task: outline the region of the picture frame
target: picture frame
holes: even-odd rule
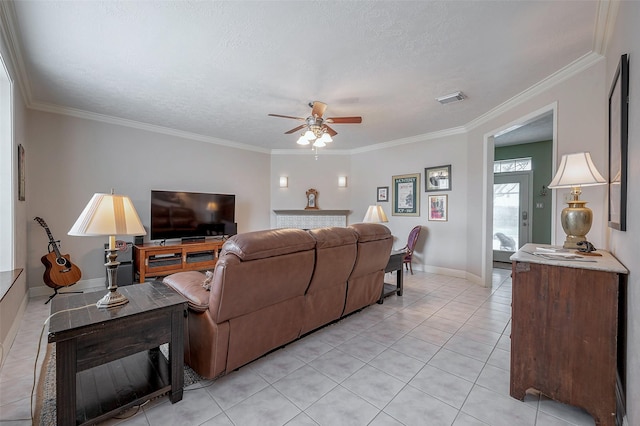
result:
[[[377,202],[388,202],[389,200],[388,193],[389,189],[388,185],[384,187],[377,187]]]
[[[447,191],[451,190],[451,165],[444,165],[442,166],[425,168],[425,192],[443,191]]]
[[[392,176],[392,215],[397,216],[420,216],[420,193],[419,189],[420,175],[419,173],[415,174],[409,174]]]
[[[17,155],[18,167],[17,166],[18,174],[18,201],[25,201],[26,197],[25,166],[25,151],[23,145],[19,143],[17,151]]]
[[[629,68],[628,55],[624,53],[621,57],[615,73],[609,94],[609,159],[608,226],[619,231],[626,231],[627,196],[628,138],[628,118]]]
[[[444,194],[440,195],[428,195],[428,206],[429,210],[428,219],[430,221],[448,221],[448,195]]]

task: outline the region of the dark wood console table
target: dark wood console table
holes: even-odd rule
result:
[[[381,297],[378,303],[382,303],[384,298],[395,293],[399,296],[402,296],[403,290],[403,272],[402,268],[403,264],[403,260],[406,253],[404,250],[397,250],[391,252],[387,266],[385,268],[384,273],[396,271],[396,285],[385,282],[383,288]]]
[[[51,311],[54,315],[50,320],[48,342],[56,342],[56,408],[58,425],[71,425],[93,423],[107,419],[126,409],[168,392],[172,403],[181,401],[183,393],[184,371],[183,337],[185,314],[188,305],[183,297],[162,283],[157,281],[118,289],[130,302],[122,306],[108,309],[98,309],[95,304],[107,291],[68,295],[52,299]],[[169,362],[160,352],[159,345],[169,342]]]
[[[570,260],[559,260],[549,256],[533,255],[539,245],[527,244],[512,256],[512,313],[510,392],[512,397],[523,400],[527,389],[532,388],[557,401],[583,408],[592,415],[597,425],[614,425],[616,416],[616,384],[619,293],[621,289],[621,279],[629,272],[609,252],[597,250],[601,256],[585,256]]]

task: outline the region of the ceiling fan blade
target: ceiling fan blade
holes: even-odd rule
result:
[[[268,114],[268,116],[278,117],[283,118],[295,119],[297,120],[304,121],[307,119],[303,118],[290,116],[285,115],[273,114]]]
[[[362,117],[333,117],[325,119],[327,122],[337,124],[346,124],[353,123],[357,124],[362,122]]]
[[[319,101],[314,101],[313,104],[311,115],[314,117],[322,117],[325,111],[327,106],[326,104]]]
[[[297,132],[297,131],[302,129],[306,127],[306,124],[304,124],[297,127],[286,132],[285,133],[285,134],[289,134]]]
[[[329,126],[325,125],[324,127],[326,127],[327,131],[331,137],[337,135],[337,132]]]

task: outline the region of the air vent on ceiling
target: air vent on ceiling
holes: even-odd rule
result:
[[[436,100],[442,104],[446,104],[463,100],[467,97],[460,91],[458,91],[453,93],[436,98]]]

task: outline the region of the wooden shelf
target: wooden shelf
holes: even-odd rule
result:
[[[162,245],[148,244],[134,245],[134,262],[138,278],[138,282],[142,283],[148,277],[166,276],[177,272],[188,271],[200,271],[214,268],[218,258],[218,253],[225,241],[219,240],[209,240],[211,241],[188,243],[178,243]]]

